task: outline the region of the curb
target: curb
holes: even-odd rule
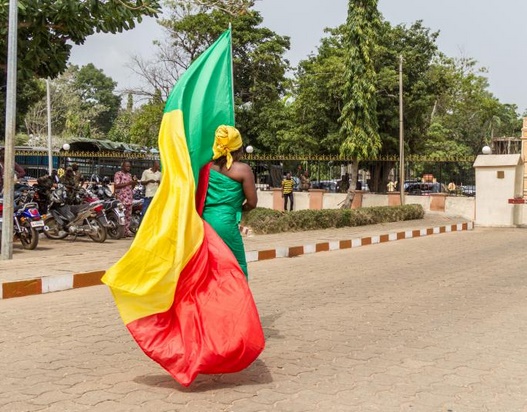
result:
[[[246,258],[248,263],[278,258],[293,257],[321,252],[354,248],[400,240],[422,237],[438,234],[474,230],[474,222],[465,222],[450,225],[388,233],[374,236],[367,236],[350,239],[308,244],[299,246],[281,247],[273,249],[250,251],[246,252]],[[26,296],[42,294],[86,287],[91,286],[102,285],[101,279],[105,272],[104,270],[90,272],[51,276],[47,276],[26,280],[0,283],[0,300]]]

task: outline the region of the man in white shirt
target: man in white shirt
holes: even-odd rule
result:
[[[152,164],[152,167],[143,171],[141,179],[141,183],[145,188],[145,197],[144,197],[142,210],[141,219],[145,216],[147,210],[159,186],[161,178],[161,172],[159,169],[159,162],[155,159]]]

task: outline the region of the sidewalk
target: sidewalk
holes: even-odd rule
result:
[[[100,280],[105,270],[119,260],[129,247],[133,239],[109,240],[102,244],[98,244],[88,239],[80,238],[74,241],[69,240],[59,241],[41,237],[37,250],[25,251],[15,243],[13,259],[9,261],[0,261],[0,299],[46,293],[101,284]],[[292,257],[312,253],[351,248],[416,237],[473,229],[473,223],[463,218],[449,216],[439,213],[427,213],[422,220],[417,220],[365,226],[268,235],[252,235],[244,238],[248,263],[252,262],[283,257]]]

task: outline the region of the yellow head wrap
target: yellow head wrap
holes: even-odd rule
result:
[[[241,136],[239,132],[235,127],[231,126],[221,125],[216,130],[215,135],[215,139],[213,147],[213,160],[225,156],[227,160],[226,166],[228,170],[231,167],[233,160],[231,152],[239,149],[242,145],[242,141]]]

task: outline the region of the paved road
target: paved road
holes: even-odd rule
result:
[[[519,229],[477,229],[349,250],[326,252],[294,258],[257,262],[250,265],[251,285],[261,314],[267,341],[267,349],[250,368],[238,374],[217,376],[200,376],[190,388],[182,388],[138,349],[122,325],[106,287],[97,287],[0,301],[0,411],[213,411],[399,411],[506,412],[527,411],[527,291],[525,242],[527,231]]]

